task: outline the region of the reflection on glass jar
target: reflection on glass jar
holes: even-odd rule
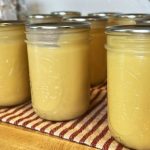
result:
[[[106,37],[104,31],[105,31],[105,27],[107,23],[107,19],[104,17],[86,16],[83,16],[79,17],[74,17],[66,19],[64,20],[69,21],[83,22],[87,22],[89,23],[91,27],[90,34],[90,67],[91,85],[94,86],[99,84],[105,81],[106,79],[106,59],[106,51],[104,47],[106,41]]]
[[[73,17],[77,17],[81,16],[81,13],[77,11],[54,11],[50,13],[50,14],[54,15],[58,15],[64,18]]]
[[[30,95],[29,82],[28,72],[27,53],[26,45],[24,41],[25,39],[24,29],[24,25],[21,23],[13,21],[7,21],[5,22],[0,22],[0,67],[0,106],[10,106],[19,104],[24,102],[29,99]]]
[[[114,25],[136,25],[136,21],[146,17],[150,16],[150,14],[119,14],[121,15],[116,15],[110,18],[109,17],[108,24],[109,26]]]
[[[150,88],[150,42],[150,27],[142,25],[143,26],[137,25],[125,25],[123,26],[116,26],[107,28],[107,48],[108,80],[108,118],[109,126],[111,133],[115,138],[117,140],[125,145],[134,149],[139,149],[146,150],[150,149]]]
[[[104,17],[108,19],[112,17],[117,15],[121,15],[121,13],[117,12],[97,12],[95,13],[89,13],[88,16],[93,16]]]
[[[89,68],[89,31],[89,25],[85,23],[51,23],[47,24],[39,24],[31,25],[27,27],[27,38],[29,65],[31,83],[32,99],[33,108],[38,115],[45,119],[58,121],[59,120],[64,120],[73,119],[81,115],[86,112],[89,106],[89,89],[90,85]]]
[[[34,15],[29,15],[27,18],[27,23],[30,24],[43,23],[47,23],[60,22],[62,19],[63,18],[57,15],[43,14],[32,14]]]

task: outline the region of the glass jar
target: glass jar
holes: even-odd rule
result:
[[[27,27],[27,40],[28,51],[29,65],[31,84],[31,89],[32,101],[33,107],[36,113],[42,118],[50,120],[59,121],[73,119],[81,115],[86,112],[89,106],[89,88],[90,84],[89,71],[89,25],[86,23],[51,23],[47,24],[39,24],[31,25]]]
[[[104,47],[106,40],[106,38],[105,33],[104,33],[107,22],[107,20],[105,17],[87,16],[83,16],[79,17],[74,17],[66,19],[64,20],[68,21],[85,22],[91,23],[90,24],[91,28],[90,33],[90,67],[91,85],[94,86],[95,86],[105,81],[106,79],[107,70],[106,66],[106,51]]]
[[[149,71],[150,65],[150,26],[138,25],[124,25],[122,26],[116,26],[107,28],[107,48],[108,80],[108,116],[109,128],[113,137],[120,142],[129,147],[135,149],[147,150],[150,149],[150,83],[150,69]]]
[[[28,72],[27,51],[25,41],[24,43],[25,36],[24,31],[25,33],[24,25],[21,23],[14,21],[1,21],[0,24],[0,67],[0,106],[10,106],[20,104],[24,102],[30,98],[29,80],[28,73]]]
[[[81,13],[77,11],[54,11],[50,13],[53,15],[58,15],[64,18],[73,17],[77,17],[81,16]]]
[[[116,15],[111,17],[110,19],[109,17],[108,24],[109,26],[114,25],[136,25],[136,21],[146,17],[150,16],[150,14],[119,14],[121,15]]]
[[[29,15],[27,18],[27,23],[29,24],[44,23],[45,23],[60,22],[62,19],[60,16],[47,14],[32,14],[34,15]]]

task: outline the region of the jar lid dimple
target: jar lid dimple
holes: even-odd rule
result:
[[[64,29],[90,29],[90,27],[89,23],[85,22],[59,22],[55,23],[42,23],[27,25],[26,27],[29,29],[36,29],[49,30]]]
[[[141,34],[139,33],[143,34],[146,33],[150,34],[150,26],[148,25],[115,25],[117,26],[112,26],[106,27],[106,34],[113,33],[124,33],[137,34]]]

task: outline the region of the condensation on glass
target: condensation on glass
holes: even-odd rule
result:
[[[40,116],[45,119],[59,121],[73,119],[80,116],[88,110],[89,106],[89,90],[90,86],[89,67],[89,25],[86,23],[72,23],[59,23],[39,24],[31,25],[27,27],[26,35],[27,35],[28,54],[31,85],[32,101],[33,107],[36,113]]]
[[[108,116],[109,128],[113,137],[121,143],[131,148],[135,149],[139,149],[146,150],[150,149],[150,88],[150,42],[150,26],[142,25],[125,25],[121,26],[116,26],[107,28],[106,32],[107,36],[107,54],[108,80],[107,78],[108,86]]]

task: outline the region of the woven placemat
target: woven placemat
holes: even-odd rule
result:
[[[0,111],[0,120],[3,122],[11,124],[18,126],[20,126],[34,130],[36,130],[43,133],[56,136],[74,142],[87,145],[96,148],[104,150],[127,150],[127,148],[126,148],[114,140],[111,136],[108,128],[107,119],[107,93],[106,86],[100,87],[102,86],[98,86],[92,89],[91,90],[91,103],[90,108],[86,114],[79,118],[74,120],[62,122],[53,122],[44,120],[37,116],[33,110],[32,107],[31,103],[28,103],[13,107],[9,108],[1,108]]]

